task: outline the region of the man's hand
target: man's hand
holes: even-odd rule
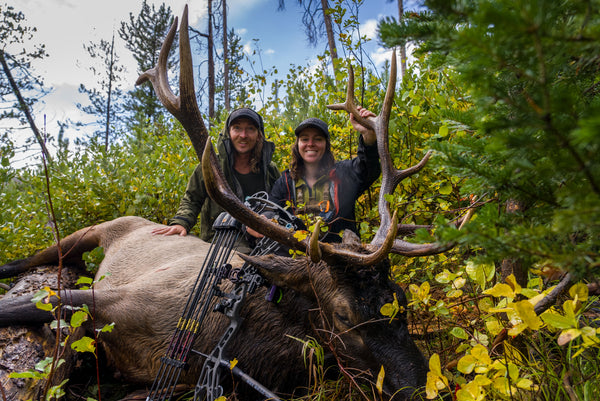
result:
[[[376,135],[374,131],[369,129],[365,127],[356,120],[352,114],[350,114],[350,121],[355,130],[356,130],[362,134],[364,142],[366,146],[373,146],[376,142]],[[377,116],[374,113],[360,106],[356,106],[362,118],[375,117]]]
[[[187,235],[187,231],[183,226],[176,224],[177,225],[168,226],[164,226],[153,229],[151,233],[154,235],[176,235],[185,236]]]

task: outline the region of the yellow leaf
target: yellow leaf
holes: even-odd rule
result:
[[[525,330],[528,327],[526,323],[519,323],[508,330],[508,335],[512,337],[515,337]]]
[[[439,388],[438,384],[440,380],[438,376],[429,371],[427,374],[426,391],[426,395],[427,399],[433,399],[437,397],[438,395]]]
[[[447,195],[451,193],[452,193],[452,186],[450,182],[443,184],[444,185],[440,186],[439,193],[443,195]]]
[[[380,396],[382,395],[382,389],[383,383],[385,376],[385,371],[383,365],[382,365],[379,373],[377,378],[376,387]]]
[[[516,384],[517,387],[523,389],[528,390],[532,389],[533,383],[531,380],[523,378],[522,378],[518,380]]]
[[[571,287],[569,291],[570,296],[575,299],[576,297],[579,301],[583,302],[587,300],[589,294],[588,289],[588,287],[584,284],[580,282]]]
[[[233,368],[237,365],[238,361],[237,358],[234,358],[234,359],[230,361],[230,369],[233,370]]]
[[[487,348],[480,344],[478,344],[473,347],[471,351],[471,355],[473,355],[479,361],[486,364],[491,364],[491,359],[489,356]]]
[[[430,357],[429,364],[429,370],[435,374],[441,376],[442,374],[440,360],[439,356],[436,352]]]
[[[510,395],[510,391],[508,378],[506,377],[498,377],[493,380],[493,387],[499,392],[503,395],[508,396]]]
[[[473,382],[479,386],[486,386],[492,383],[492,382],[487,376],[481,375],[476,375],[473,381]]]
[[[517,282],[515,277],[513,273],[506,278],[506,281],[509,286],[510,285],[513,290],[515,294],[519,294],[521,291],[521,287]]]
[[[574,328],[572,329],[568,329],[561,332],[557,341],[558,345],[561,346],[566,344],[573,340],[581,335],[581,330]]]
[[[509,285],[502,283],[498,283],[493,287],[484,291],[483,293],[489,295],[493,296],[497,298],[501,297],[505,297],[514,298],[515,294],[513,290]]]
[[[502,331],[503,327],[498,320],[499,319],[493,318],[489,318],[485,323],[487,330],[494,336],[498,335],[498,334]]]
[[[534,307],[529,301],[525,300],[513,304],[516,311],[521,319],[529,328],[533,330],[537,330],[541,327],[543,323],[541,319],[537,315],[534,310]]]
[[[465,355],[458,361],[457,368],[459,372],[466,374],[470,374],[473,370],[475,368],[476,362],[477,362],[475,357],[471,355]]]

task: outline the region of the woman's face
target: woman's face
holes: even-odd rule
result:
[[[238,154],[246,154],[251,152],[257,144],[259,137],[259,131],[248,118],[236,118],[231,124],[229,128],[229,134],[233,145]]]
[[[310,127],[301,131],[298,137],[298,147],[299,153],[305,164],[318,164],[325,152],[327,143],[325,138],[319,130]]]

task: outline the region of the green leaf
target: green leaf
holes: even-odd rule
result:
[[[90,352],[95,353],[96,348],[95,347],[95,341],[91,338],[87,336],[85,336],[78,340],[76,341],[71,344],[72,349],[76,350],[78,352]]]
[[[88,315],[86,312],[79,310],[74,313],[71,318],[71,326],[75,328],[76,327],[80,327],[84,322],[88,320]]]
[[[465,330],[459,327],[454,327],[450,332],[453,336],[460,339],[464,339],[464,340],[468,339],[468,335]]]

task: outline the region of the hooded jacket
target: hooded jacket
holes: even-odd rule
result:
[[[168,225],[180,224],[189,233],[196,223],[200,214],[200,238],[206,241],[211,241],[214,234],[212,227],[214,220],[225,210],[209,197],[205,185],[201,165],[198,164],[190,178],[184,195],[175,216],[169,220]],[[230,121],[228,117],[225,127],[219,136],[217,147],[219,164],[226,180],[239,199],[243,201],[244,195],[240,184],[234,174],[233,166],[234,162],[233,157],[234,148],[228,133],[228,129]],[[275,148],[274,143],[264,139],[260,167],[266,192],[269,193],[273,184],[280,175],[278,168],[271,160]]]
[[[318,178],[313,188],[309,188],[303,179],[293,180],[289,169],[284,171],[282,175],[273,185],[270,195],[270,199],[285,208],[287,201],[291,202],[295,214],[304,212],[301,206],[305,204],[317,204],[320,208],[314,214],[322,217],[325,222],[329,223],[329,232],[322,240],[328,242],[337,242],[342,239],[336,234],[345,229],[349,229],[358,234],[358,230],[355,222],[355,203],[359,196],[379,177],[381,170],[378,152],[376,145],[366,146],[360,134],[357,155],[354,159],[336,162],[334,166],[329,173]]]

